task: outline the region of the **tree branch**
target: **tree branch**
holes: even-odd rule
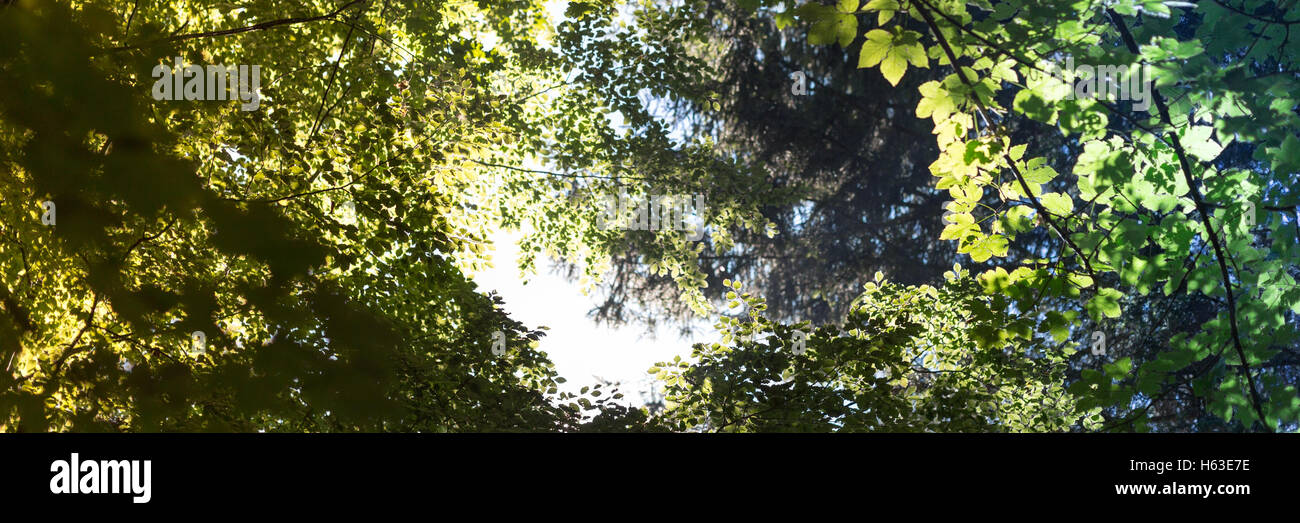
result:
[[[1095,273],[1089,261],[1078,246],[1056,222],[1030,189],[1023,175],[1009,156],[1005,154],[1003,156],[1026,196],[1039,215],[1075,253],[1083,264],[1090,277],[1095,277]],[[937,40],[942,47],[958,77],[966,86],[970,88],[978,108],[986,123],[990,122],[987,115],[988,111],[983,101],[974,88],[974,81],[968,78],[965,72],[959,64],[956,56],[946,38],[940,30],[933,16],[930,11],[931,7],[922,0],[917,1],[925,6],[918,6],[917,10],[924,19]]]
[[[1230,324],[1230,330],[1234,348],[1241,362],[1243,372],[1246,376],[1254,409],[1262,426],[1272,432],[1262,409],[1262,402],[1254,380],[1252,371],[1240,339],[1235,297],[1225,254],[1221,241],[1211,222],[1208,207],[1201,194],[1199,181],[1192,172],[1191,164],[1177,134],[1171,131],[1168,136],[1178,158],[1181,170],[1189,187],[1189,192],[1201,217],[1205,229],[1215,253],[1225,291]],[[1112,9],[1107,9],[1108,15],[1118,30],[1125,44],[1131,53],[1139,54],[1140,50],[1133,36],[1121,16]],[[1162,96],[1157,89],[1151,88],[1151,97],[1157,107],[1162,120],[1168,127],[1173,128],[1169,110]]]
[[[304,23],[330,19],[352,6],[369,0],[353,0],[326,14],[308,17],[294,17],[269,21],[249,26],[231,29],[176,35],[164,38],[152,40],[141,44],[119,46],[109,49],[113,51],[118,51],[132,49],[138,49],[164,42],[173,42],[191,39],[224,36],[267,29],[280,26]]]
[[[641,177],[618,176],[585,175],[528,169],[499,164],[484,162],[472,159],[469,159],[470,162],[489,167],[503,168],[514,171],[560,177],[573,178],[577,179],[588,178],[611,180],[625,179],[644,180],[646,179]]]

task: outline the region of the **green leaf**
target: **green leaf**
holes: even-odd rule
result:
[[[949,116],[957,110],[956,102],[952,97],[949,92],[943,89],[942,84],[936,81],[929,81],[918,87],[922,97],[916,108],[916,117],[921,118],[932,117],[936,124],[947,120]]]
[[[1112,288],[1103,288],[1098,290],[1097,294],[1087,303],[1086,308],[1090,316],[1096,321],[1100,321],[1102,317],[1111,318],[1117,318],[1121,312],[1119,301],[1123,295],[1120,291]]]
[[[866,68],[873,67],[882,62],[887,55],[892,45],[892,36],[889,32],[879,29],[873,29],[866,34],[866,40],[861,49],[858,65],[859,68]]]
[[[1016,112],[1024,115],[1036,121],[1050,124],[1055,123],[1057,116],[1057,111],[1054,106],[1047,101],[1040,93],[1030,89],[1021,89],[1016,95],[1013,100],[1013,108]]]
[[[979,239],[971,245],[968,253],[975,262],[983,262],[993,257],[1002,257],[1006,255],[1009,245],[1007,238],[1001,235],[987,235]]]
[[[905,73],[909,62],[918,67],[928,67],[928,58],[923,47],[919,43],[920,33],[902,29],[896,26],[889,31],[877,29],[868,32],[860,52],[858,68],[867,68],[880,64],[882,75],[893,85],[897,85]]]
[[[1057,176],[1057,172],[1053,168],[1048,165],[1040,165],[1034,168],[1024,171],[1024,176],[1027,182],[1032,183],[1044,184],[1049,182]]]
[[[1069,196],[1058,193],[1046,193],[1039,198],[1040,202],[1046,210],[1057,216],[1068,216],[1073,210],[1073,200]]]
[[[1202,161],[1211,161],[1217,158],[1224,148],[1211,137],[1215,128],[1208,126],[1191,126],[1182,130],[1180,139],[1186,151]]]
[[[896,86],[904,75],[907,69],[907,59],[899,53],[889,53],[880,64],[881,73],[890,84]]]
[[[1300,172],[1300,138],[1293,134],[1285,138],[1280,147],[1272,147],[1267,149],[1267,153],[1272,159],[1271,166],[1278,174],[1292,174]]]

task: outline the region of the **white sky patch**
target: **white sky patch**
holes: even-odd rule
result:
[[[511,317],[533,328],[544,326],[549,328],[538,346],[555,365],[559,374],[567,380],[560,389],[575,393],[584,386],[593,386],[604,380],[620,383],[624,404],[640,405],[654,380],[646,371],[658,362],[671,362],[676,355],[689,362],[692,342],[716,342],[717,334],[708,321],[701,318],[693,321],[694,339],[682,339],[673,326],[664,326],[647,335],[644,325],[635,322],[619,327],[599,326],[587,314],[596,304],[596,298],[582,294],[581,285],[551,272],[555,264],[545,256],[538,256],[535,275],[522,276],[518,267],[520,232],[497,229],[488,239],[493,244],[492,267],[469,274],[483,292],[496,291],[505,301],[505,309]],[[555,28],[562,24],[569,1],[551,0],[547,5],[547,16]],[[626,128],[622,113],[614,111],[605,115],[613,129]],[[619,16],[624,24],[632,24],[631,10],[625,5]],[[522,167],[532,169],[547,169],[531,157]]]
[[[568,0],[549,0],[546,5],[547,15],[552,25],[557,26],[566,18],[565,13],[569,4]]]
[[[560,375],[567,380],[561,389],[576,392],[582,387],[599,384],[598,378],[621,383],[624,403],[638,405],[651,380],[647,370],[657,362],[671,361],[677,355],[688,359],[693,340],[680,339],[672,327],[662,327],[651,336],[645,336],[644,325],[630,324],[615,328],[597,325],[586,313],[595,305],[595,298],[583,295],[579,285],[551,272],[554,263],[543,255],[537,258],[537,274],[529,276],[526,282],[519,274],[517,241],[523,236],[515,231],[497,230],[490,239],[494,246],[493,267],[471,275],[482,292],[497,291],[505,300],[505,309],[511,317],[533,328],[543,326],[550,327],[538,348],[548,355]],[[717,337],[712,329],[706,326],[697,330],[702,336]]]

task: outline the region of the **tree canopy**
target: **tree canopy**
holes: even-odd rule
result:
[[[0,3],[0,403],[0,426],[9,431],[1007,431],[1296,430],[1300,425],[1297,259],[1300,255],[1300,203],[1292,189],[1300,172],[1300,76],[1290,29],[1300,23],[1300,2],[1250,0],[1069,2],[914,0],[473,1],[401,2],[384,0],[147,2],[15,0]],[[522,230],[522,270],[553,257],[583,287],[603,293],[597,319],[649,325],[712,317],[718,341],[694,344],[692,355],[649,370],[664,385],[662,409],[626,403],[620,392],[595,387],[571,394],[537,342],[546,332],[511,318],[510,305],[466,276],[491,262],[489,237],[499,229]],[[673,227],[610,227],[606,201],[653,201],[664,194],[698,196],[693,235]],[[215,64],[236,70],[257,101],[212,98]],[[174,93],[160,100],[158,78],[163,69],[180,76]],[[1140,72],[1129,82],[1100,72]]]

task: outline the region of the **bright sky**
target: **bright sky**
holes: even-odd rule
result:
[[[626,402],[639,405],[642,393],[650,389],[651,377],[646,371],[657,362],[671,360],[675,354],[687,358],[694,340],[680,339],[673,328],[661,328],[652,336],[645,336],[644,325],[631,324],[618,328],[599,326],[586,315],[596,304],[595,296],[584,296],[579,285],[551,272],[553,265],[546,257],[538,257],[538,271],[525,282],[519,278],[517,242],[521,235],[508,231],[497,231],[491,239],[497,250],[491,255],[494,266],[471,276],[482,292],[497,291],[505,300],[505,309],[511,317],[531,327],[547,326],[551,328],[540,342],[539,349],[548,355],[566,381],[562,388],[573,391],[599,383],[597,377],[621,383]],[[707,327],[697,330],[700,336],[714,336],[713,330]]]
[[[490,239],[496,249],[492,256],[493,268],[470,275],[483,292],[496,291],[504,298],[506,311],[515,319],[533,328],[545,326],[550,328],[538,347],[554,362],[560,375],[566,379],[563,389],[576,392],[582,387],[598,384],[600,379],[621,383],[625,403],[640,405],[642,394],[650,390],[653,380],[646,371],[657,362],[668,361],[677,355],[688,357],[694,340],[680,338],[675,329],[669,327],[647,334],[644,326],[636,323],[617,328],[599,326],[586,315],[596,304],[595,298],[583,295],[579,284],[552,273],[553,263],[544,257],[539,257],[537,271],[525,280],[520,277],[518,266],[518,241],[521,236],[518,232],[499,230]],[[568,1],[549,0],[548,14],[556,27],[563,20]],[[695,330],[701,336],[715,336],[713,330],[701,319]],[[610,124],[618,128],[622,123],[622,114],[612,113]]]

